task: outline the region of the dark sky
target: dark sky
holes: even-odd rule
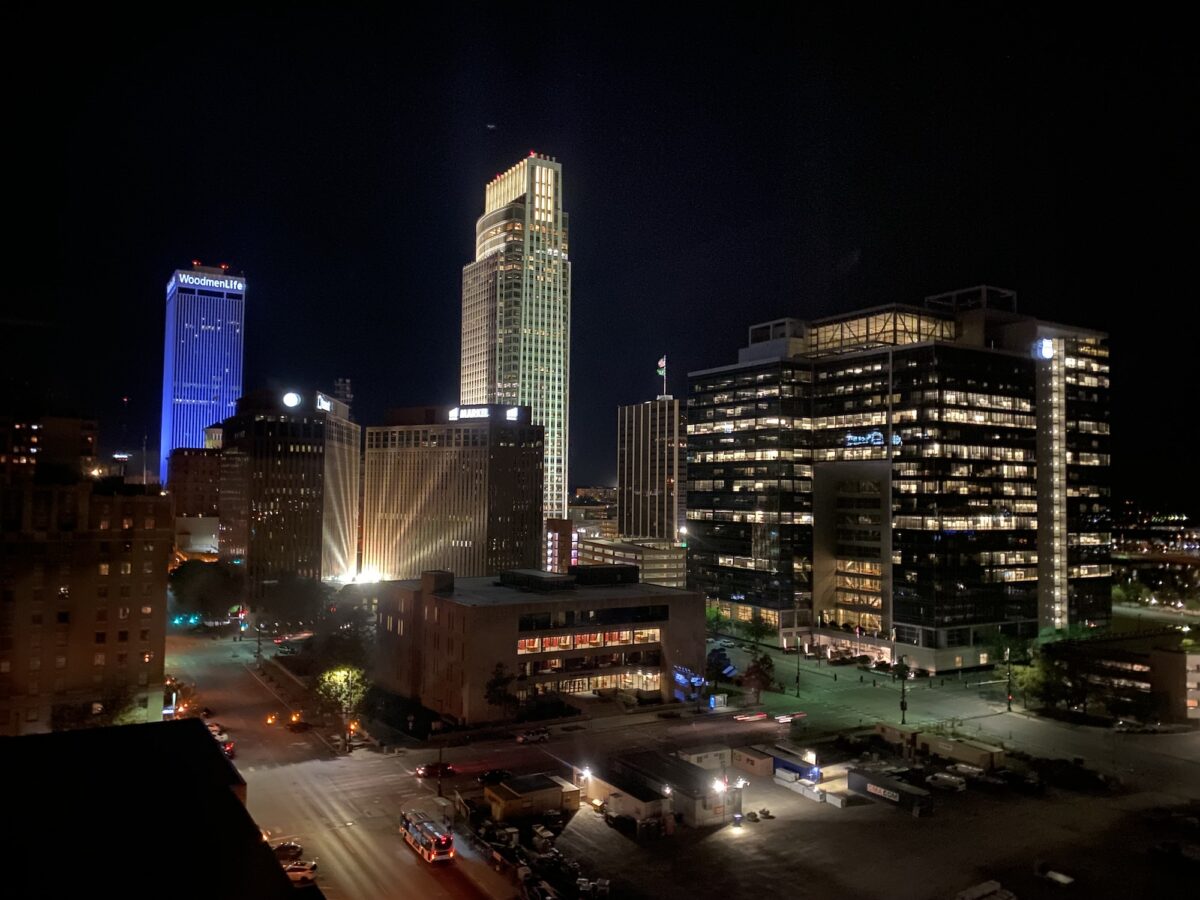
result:
[[[978,4],[879,14],[871,5],[842,21],[820,18],[800,5],[719,17],[682,5],[671,19],[613,5],[574,9],[493,3],[485,13],[464,5],[430,18],[339,11],[223,14],[160,10],[149,19],[115,10],[14,23],[11,35],[26,51],[6,61],[10,218],[16,228],[3,313],[7,360],[20,359],[28,385],[55,384],[58,400],[101,415],[105,444],[157,442],[165,280],[192,258],[230,264],[247,275],[246,384],[329,386],[338,375],[353,378],[358,420],[373,424],[389,406],[457,401],[461,266],[470,261],[486,181],[535,149],[562,162],[573,264],[571,485],[615,481],[615,407],[656,394],[655,359],[668,354],[672,392],[685,394],[685,372],[734,362],[749,324],[785,315],[810,317],[988,282],[1017,290],[1023,312],[1112,333],[1116,490],[1158,504],[1200,510],[1200,489],[1186,432],[1195,419],[1195,296],[1184,268],[1195,255],[1197,62],[1184,27],[1144,14],[1104,23]]]

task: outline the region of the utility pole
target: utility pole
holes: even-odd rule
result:
[[[1006,692],[1007,704],[1007,711],[1012,712],[1012,701],[1013,697],[1012,690],[1012,671],[1010,653],[1010,648],[1006,646],[1004,653],[1004,657],[1007,667],[1007,688]]]
[[[901,659],[902,666],[901,671],[901,697],[900,701],[901,719],[901,724],[906,725],[906,716],[907,704],[906,697],[907,667],[903,665],[903,660],[906,658],[902,656]]]

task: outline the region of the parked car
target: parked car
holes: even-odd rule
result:
[[[220,733],[224,733],[226,729],[222,723],[208,723],[206,727],[208,728],[209,732],[215,735]]]
[[[231,740],[227,732],[213,732],[214,739],[219,743],[223,745]]]
[[[283,864],[285,872],[294,885],[310,885],[315,883],[316,879],[317,863],[313,861],[305,861],[297,860]]]
[[[272,850],[277,860],[284,861],[290,861],[299,860],[303,853],[303,848],[301,844],[293,841],[285,841],[272,846]]]
[[[729,648],[733,648],[736,644],[735,640],[729,639],[722,639],[718,642],[722,647]]]
[[[513,777],[513,775],[510,771],[501,769],[493,769],[484,772],[476,778],[477,783],[482,786],[496,785]]]
[[[935,773],[926,777],[925,781],[929,785],[940,789],[954,791],[965,791],[967,784],[965,779],[957,776],[945,773]]]
[[[312,727],[311,723],[304,720],[290,721],[286,726],[290,731],[298,733],[310,730]]]
[[[457,770],[449,763],[433,762],[416,767],[415,772],[418,777],[452,777],[457,774]]]
[[[550,733],[548,729],[544,728],[536,728],[524,732],[516,737],[517,743],[531,743],[544,742],[550,740]]]

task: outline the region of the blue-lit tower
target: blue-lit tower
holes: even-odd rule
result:
[[[172,450],[181,447],[204,447],[205,428],[234,414],[243,385],[244,306],[247,283],[243,276],[230,274],[227,266],[207,267],[194,260],[191,270],[176,270],[167,283],[160,458],[160,481],[166,483],[168,459]]]

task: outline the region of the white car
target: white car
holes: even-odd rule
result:
[[[290,862],[283,863],[284,871],[293,884],[298,886],[316,884],[316,872],[318,867],[316,861],[307,861],[297,860]]]
[[[957,776],[945,773],[935,773],[926,777],[925,782],[931,786],[945,790],[956,791],[965,791],[967,785],[965,779]]]
[[[956,763],[946,767],[946,771],[955,775],[971,778],[983,776],[984,772],[982,768],[968,764],[962,763]]]
[[[224,745],[230,741],[229,735],[223,731],[214,731],[212,734],[215,740],[219,743]]]

